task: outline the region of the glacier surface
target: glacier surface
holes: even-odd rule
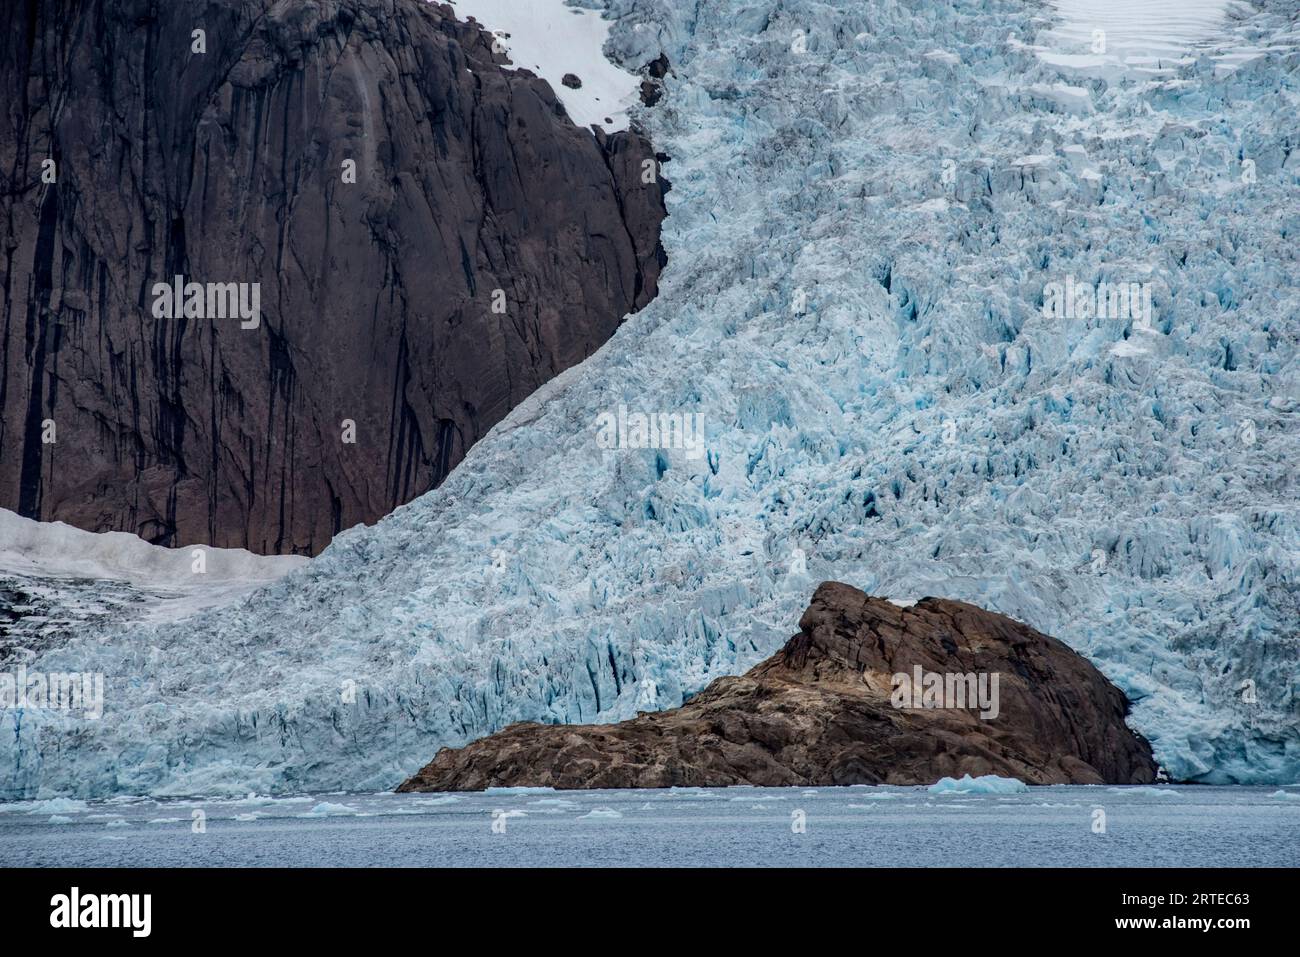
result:
[[[186,618],[202,610],[232,603],[259,587],[307,563],[302,556],[259,556],[246,550],[193,546],[166,548],[149,544],[133,534],[118,532],[93,533],[58,522],[39,522],[0,508],[0,674],[13,674],[17,665],[32,664],[36,658],[76,634],[113,632],[125,622],[156,623]]]
[[[671,159],[662,293],[591,359],[548,384],[481,441],[443,485],[372,527],[348,530],[308,566],[230,606],[175,623],[81,633],[37,659],[48,670],[103,671],[108,677],[104,719],[88,723],[51,711],[0,712],[0,797],[279,793],[392,787],[435,754],[518,720],[606,722],[677,704],[718,676],[749,668],[787,640],[818,581],[837,578],[879,595],[956,597],[1022,619],[1084,653],[1135,702],[1130,720],[1174,779],[1284,784],[1300,779],[1300,507],[1296,500],[1300,244],[1297,0],[1230,5],[1215,37],[1150,64],[1096,59],[1048,4],[1023,1],[609,0],[609,55],[631,69],[665,51],[673,64],[661,105],[633,112]],[[697,459],[675,449],[601,448],[595,422],[617,408],[704,417],[707,454]],[[1152,294],[1152,319],[1044,316],[1045,287],[1136,282]]]

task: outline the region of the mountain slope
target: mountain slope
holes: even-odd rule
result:
[[[457,746],[516,721],[611,722],[678,705],[718,676],[743,671],[781,647],[818,580],[849,580],[877,596],[945,595],[1009,615],[1079,650],[1135,703],[1130,720],[1174,778],[1220,782],[1300,779],[1297,704],[1300,526],[1295,480],[1300,295],[1297,196],[1295,3],[1272,3],[1247,22],[1225,25],[1214,49],[1106,80],[1051,61],[1080,51],[1034,47],[1050,10],[1021,0],[932,4],[703,1],[697,5],[619,0],[612,42],[628,64],[667,54],[666,97],[647,117],[671,179],[661,294],[590,359],[541,388],[476,445],[444,485],[369,528],[344,533],[313,563],[234,608],[169,627],[68,644],[44,663],[94,665],[113,677],[106,718],[90,730],[45,713],[0,726],[6,793],[393,787],[442,746]],[[598,418],[622,405],[644,412],[703,413],[706,452],[601,448]],[[1045,287],[1068,280],[1152,282],[1153,320],[1043,315]]]
[[[97,531],[129,531],[164,546],[197,542],[269,553],[316,554],[340,529],[371,522],[438,483],[478,439],[538,385],[596,351],[626,316],[654,297],[661,260],[662,182],[641,180],[650,145],[636,133],[595,134],[572,123],[548,83],[504,63],[489,34],[422,0],[183,0],[159,4],[97,0],[17,5],[0,49],[4,134],[0,139],[0,218],[7,240],[0,262],[0,507]],[[200,297],[204,313],[160,318],[158,291],[179,276],[183,283],[240,284],[247,317],[209,314],[222,300]]]

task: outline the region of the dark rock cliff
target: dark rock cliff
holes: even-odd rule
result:
[[[549,85],[526,71],[504,70],[487,34],[420,0],[27,0],[13,4],[0,45],[0,296],[0,507],[93,530],[126,530],[166,546],[200,542],[270,552],[317,553],[340,529],[377,518],[437,484],[477,440],[540,384],[597,350],[627,314],[653,298],[662,263],[663,183],[642,183],[642,163],[655,153],[635,132],[596,136],[570,122]],[[260,321],[253,329],[236,317],[155,318],[155,285],[179,275],[188,283],[259,283]]]
[[[518,722],[460,749],[442,748],[431,763],[397,789],[403,791],[479,790],[494,786],[543,786],[579,788],[757,785],[924,785],[946,776],[998,774],[1037,784],[1139,784],[1154,781],[1158,770],[1147,742],[1126,726],[1127,699],[1087,661],[1062,643],[1012,619],[960,602],[929,597],[906,609],[838,582],[820,585],[795,634],[780,652],[741,676],[720,678],[680,708],[611,725],[557,726]],[[894,674],[915,675],[917,667],[924,674],[985,675],[990,707],[957,707],[958,699],[937,698],[929,708],[923,697],[895,699]]]

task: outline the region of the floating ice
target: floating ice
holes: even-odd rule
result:
[[[33,804],[28,812],[30,814],[62,814],[83,813],[87,812],[88,807],[85,801],[62,798],[55,798],[47,800],[38,801]]]
[[[302,817],[320,817],[350,815],[354,815],[359,812],[356,808],[339,803],[319,802],[311,810],[300,815]]]
[[[943,778],[928,788],[929,792],[935,794],[1012,794],[1028,791],[1028,786],[1020,780],[996,775],[986,775],[974,777],[968,774],[959,779],[948,777]]]

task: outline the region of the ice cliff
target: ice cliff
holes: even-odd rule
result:
[[[459,745],[516,720],[605,723],[680,704],[716,676],[746,670],[788,639],[817,582],[834,577],[880,596],[958,598],[1027,622],[1081,651],[1136,703],[1130,719],[1174,778],[1214,782],[1291,782],[1300,778],[1300,512],[1296,492],[1300,317],[1297,2],[1232,5],[1217,34],[1149,63],[1124,63],[1069,46],[1050,6],[1018,0],[925,3],[789,0],[611,0],[611,54],[630,66],[667,53],[666,98],[638,116],[671,160],[661,294],[592,358],[544,386],[472,449],[444,485],[371,527],[347,531],[307,567],[233,606],[177,624],[74,636],[36,659],[47,669],[101,670],[109,676],[105,718],[92,724],[49,712],[0,713],[0,794],[208,793],[395,786],[442,745]],[[647,413],[703,413],[708,454],[600,448],[594,423],[621,405]],[[1132,281],[1152,290],[1152,319],[1043,316],[1044,287]]]

